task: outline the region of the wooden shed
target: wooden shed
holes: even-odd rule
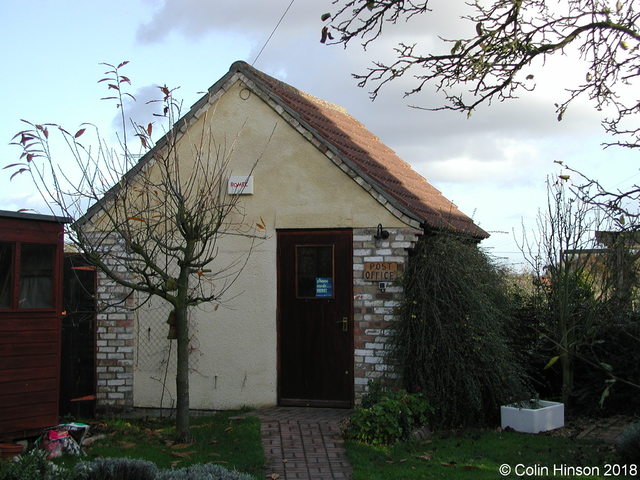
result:
[[[0,211],[0,439],[4,440],[26,436],[58,423],[60,368],[60,347],[62,303],[63,225],[69,219],[50,216]]]

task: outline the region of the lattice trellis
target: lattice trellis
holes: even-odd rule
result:
[[[170,304],[161,300],[152,300],[136,311],[136,327],[135,366],[136,370],[147,372],[156,377],[166,373],[175,375],[176,349],[176,340],[168,340],[169,327],[167,320],[172,309]],[[197,371],[201,354],[197,324],[190,314],[189,319],[190,343],[190,371]]]

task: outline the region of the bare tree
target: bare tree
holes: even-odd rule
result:
[[[470,115],[479,105],[514,98],[521,92],[535,89],[534,67],[544,68],[550,56],[573,55],[583,61],[584,81],[569,88],[565,100],[556,104],[557,117],[560,121],[570,104],[578,97],[587,97],[594,102],[597,109],[605,111],[602,122],[606,130],[620,139],[611,144],[634,148],[639,147],[640,129],[633,120],[640,108],[636,93],[640,70],[640,32],[638,28],[640,10],[634,0],[562,0],[555,2],[540,0],[473,0],[468,3],[469,13],[461,18],[469,23],[470,36],[444,39],[431,50],[424,51],[409,39],[395,47],[395,59],[390,62],[376,62],[365,74],[355,74],[361,87],[372,85],[371,97],[375,98],[383,86],[411,72],[415,80],[405,96],[415,95],[426,89],[440,91],[444,96],[443,104],[430,109],[460,111]],[[322,15],[329,23],[323,30],[323,40],[347,46],[353,39],[360,39],[364,48],[381,36],[386,25],[431,13],[429,0],[334,0],[335,13]]]
[[[602,354],[615,346],[610,345],[603,351],[599,351],[605,340],[597,337],[608,328],[613,328],[632,342],[639,340],[621,326],[622,322],[614,320],[617,316],[624,317],[624,312],[630,311],[631,290],[637,286],[634,264],[638,258],[636,236],[633,232],[617,230],[606,209],[589,199],[598,193],[583,185],[569,184],[569,175],[560,175],[556,179],[547,181],[547,205],[538,214],[536,230],[531,241],[524,230],[520,248],[534,273],[536,310],[544,317],[535,322],[538,335],[556,351],[548,360],[547,369],[559,361],[562,381],[562,397],[565,404],[570,404],[574,385],[575,366],[578,361],[603,374],[605,381],[600,400],[601,406],[616,383],[627,385],[635,389],[640,388],[636,381],[625,372],[617,372],[612,365],[601,359]]]
[[[549,367],[559,360],[562,373],[562,399],[565,404],[569,404],[573,389],[574,363],[580,345],[586,341],[585,332],[589,330],[595,296],[604,294],[603,278],[598,271],[599,252],[595,249],[595,232],[601,224],[594,207],[575,198],[567,185],[568,178],[564,175],[555,179],[547,179],[547,205],[538,214],[536,231],[531,242],[524,231],[520,247],[535,276],[535,284],[540,293],[538,297],[544,304],[538,307],[548,315],[548,321],[542,322],[540,334],[554,345],[557,354],[551,358],[547,366]]]
[[[177,392],[177,435],[181,441],[189,440],[189,310],[204,303],[219,305],[246,264],[254,243],[266,231],[263,221],[247,222],[239,195],[227,194],[227,179],[237,137],[220,143],[214,138],[208,111],[201,120],[201,127],[188,129],[185,119],[178,120],[180,108],[171,90],[164,86],[159,88],[162,95],[162,118],[168,123],[168,131],[152,149],[153,125],[131,124],[146,156],[133,155],[126,131],[125,97],[133,98],[124,88],[131,81],[120,72],[126,61],[116,66],[107,64],[109,69],[104,80],[113,94],[105,99],[116,100],[120,113],[122,131],[118,150],[110,148],[95,127],[87,125],[72,134],[56,124],[36,124],[27,122],[28,128],[14,136],[14,143],[22,149],[22,162],[8,166],[15,170],[12,176],[21,173],[30,174],[34,184],[53,210],[73,219],[68,236],[70,241],[111,280],[145,296],[161,298],[173,306],[169,321],[175,326],[177,342],[176,388]],[[246,242],[245,252],[234,258],[222,255],[220,242],[226,237],[243,237]],[[65,142],[64,154],[55,151],[54,132]],[[87,128],[95,133],[93,145],[82,143],[89,135]]]
[[[638,260],[640,256],[640,213],[638,209],[640,202],[640,187],[636,186],[626,191],[619,190],[615,191],[608,190],[597,180],[590,178],[574,169],[569,168],[577,180],[572,189],[576,199],[601,211],[610,226],[609,230],[596,232],[596,237],[599,243],[607,247],[610,252],[608,256],[608,266],[606,270],[610,276],[608,282],[620,307],[627,309],[633,309],[633,301],[638,284]]]

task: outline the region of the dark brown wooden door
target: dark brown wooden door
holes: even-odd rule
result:
[[[299,231],[279,231],[277,236],[278,248],[279,368],[278,381],[279,401],[281,405],[293,405],[351,407],[353,396],[352,265],[352,230],[303,230]]]

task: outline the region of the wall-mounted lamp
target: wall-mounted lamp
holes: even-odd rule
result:
[[[382,224],[380,222],[377,227],[377,231],[374,237],[377,240],[381,240],[381,239],[385,240],[389,238],[389,233],[387,230],[383,230]]]

